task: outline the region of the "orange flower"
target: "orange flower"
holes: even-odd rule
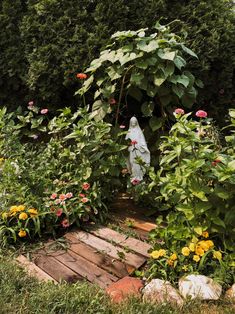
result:
[[[18,232],[19,237],[25,237],[27,234],[25,230],[20,229],[19,234]]]
[[[87,74],[83,73],[78,73],[76,76],[77,78],[82,80],[87,78]]]

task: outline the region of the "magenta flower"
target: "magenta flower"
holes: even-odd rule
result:
[[[47,114],[48,113],[48,109],[43,109],[39,112],[42,114]]]
[[[204,110],[200,110],[196,112],[196,116],[200,118],[206,118],[207,116],[207,112],[203,111]]]
[[[135,178],[131,180],[132,185],[134,185],[134,186],[139,184],[140,182],[140,180],[139,180]]]
[[[183,109],[179,108],[177,108],[176,110],[175,108],[174,114],[180,115],[184,115],[185,113]]]

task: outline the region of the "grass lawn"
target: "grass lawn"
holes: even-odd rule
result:
[[[189,302],[185,304],[184,308],[180,310],[172,308],[168,305],[157,307],[151,304],[147,304],[135,299],[131,299],[120,305],[114,305],[110,303],[109,299],[102,290],[95,286],[87,283],[65,284],[55,285],[51,283],[40,283],[35,279],[27,276],[25,272],[13,262],[14,254],[2,251],[0,255],[0,314],[22,313],[27,314],[37,313],[50,314],[71,314],[88,313],[121,314],[160,313],[164,314],[173,313],[189,314],[193,313],[197,314],[202,313],[211,314],[219,313],[224,314],[231,313],[235,313],[235,305],[228,301],[223,300],[218,302],[202,303],[198,301]]]

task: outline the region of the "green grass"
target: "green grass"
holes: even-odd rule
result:
[[[139,314],[143,313],[150,314],[168,314],[172,313],[183,314],[213,314],[217,313],[226,314],[235,313],[235,307],[231,302],[223,300],[218,303],[202,303],[198,301],[190,302],[186,303],[183,309],[179,310],[171,307],[168,305],[158,306],[144,303],[136,299],[131,299],[120,305],[113,305],[103,291],[96,286],[85,283],[68,284],[64,283],[57,285],[50,283],[40,283],[35,279],[27,276],[25,272],[13,262],[14,255],[3,251],[0,255],[0,314],[35,314],[39,313],[46,314],[87,314],[91,313],[98,314]]]

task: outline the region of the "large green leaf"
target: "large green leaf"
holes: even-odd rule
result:
[[[159,129],[163,124],[164,119],[162,118],[158,118],[154,116],[149,120],[149,124],[153,132]]]
[[[192,56],[198,59],[198,57],[193,51],[182,44],[181,45],[182,49],[187,53]]]
[[[183,69],[181,68],[186,66],[186,63],[185,58],[184,60],[181,56],[177,56],[174,60],[174,63],[176,67],[180,70]]]
[[[172,88],[173,92],[180,98],[184,95],[184,89],[181,85],[177,84],[178,85],[173,85]]]
[[[162,50],[162,49],[158,51],[158,56],[162,59],[166,60],[170,60],[173,61],[176,55],[176,52],[175,51],[171,51],[168,49]]]
[[[179,211],[183,212],[188,220],[192,220],[194,217],[193,209],[191,204],[179,204],[181,205],[177,205],[176,208]]]
[[[140,89],[135,86],[132,85],[128,90],[128,94],[134,98],[139,102],[141,102],[143,95]]]
[[[154,104],[151,100],[150,102],[146,102],[142,104],[141,109],[141,110],[143,114],[143,115],[147,117],[152,116],[152,115],[154,108]]]

